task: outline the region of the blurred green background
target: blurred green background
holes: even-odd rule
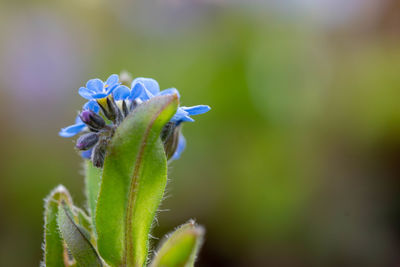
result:
[[[73,141],[58,137],[58,129],[72,123],[77,111],[84,102],[77,93],[78,88],[94,77],[104,79],[125,69],[134,75],[158,79],[162,88],[175,87],[181,91],[183,105],[209,104],[213,109],[208,114],[197,117],[195,123],[186,123],[183,130],[189,144],[181,159],[171,164],[167,196],[162,207],[153,235],[158,238],[192,217],[207,228],[206,240],[197,266],[400,266],[400,3],[395,0],[308,0],[232,1],[214,0],[114,1],[90,0],[0,1],[0,266],[38,266],[41,256],[43,200],[50,190],[60,183],[68,187],[76,203],[84,206],[81,160],[73,148]]]

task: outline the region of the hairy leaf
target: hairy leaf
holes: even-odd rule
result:
[[[92,222],[92,227],[94,232],[96,232],[95,229],[95,221],[96,207],[98,195],[100,188],[102,169],[94,167],[91,161],[89,160],[85,160],[85,182],[87,201],[88,208],[89,212]]]
[[[81,209],[75,206],[72,207],[73,211],[74,219],[77,224],[82,227],[85,232],[85,235],[87,235],[90,237],[90,241],[94,246],[96,243],[96,239],[93,232],[92,223],[91,218]]]
[[[204,235],[204,231],[203,227],[195,225],[194,221],[190,221],[176,229],[174,232],[167,236],[166,240],[162,244],[159,249],[150,266],[153,267],[187,267],[194,266],[194,262],[196,257]]]
[[[98,236],[98,249],[105,261],[112,266],[143,266],[147,257],[149,232],[157,209],[163,196],[167,179],[167,162],[162,143],[159,137],[163,127],[175,113],[178,105],[177,95],[166,95],[153,98],[137,107],[123,122],[118,128],[109,146],[104,164],[101,186],[96,211],[96,228]]]
[[[66,251],[65,250],[63,241],[61,236],[59,232],[57,221],[57,216],[59,208],[59,205],[62,200],[70,203],[71,199],[70,195],[67,190],[64,186],[60,185],[52,191],[49,195],[45,200],[45,213],[44,218],[45,222],[43,251],[44,249],[44,258],[42,264],[43,266],[52,267],[62,267],[69,266],[64,261]]]
[[[88,232],[82,227],[76,224],[73,214],[68,205],[62,200],[58,213],[58,217],[57,219],[60,231],[63,238],[66,243],[69,250],[76,261],[77,266],[92,267],[103,266],[102,262],[93,246],[90,242],[90,236]]]

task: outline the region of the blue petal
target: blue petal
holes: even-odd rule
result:
[[[150,78],[146,78],[140,77],[133,80],[131,88],[133,88],[134,87],[136,83],[140,82],[144,84],[145,88],[150,91],[153,95],[157,94],[160,90],[160,88],[156,80]]]
[[[188,112],[189,115],[197,115],[202,114],[208,112],[211,108],[209,106],[205,105],[196,105],[198,106],[186,107],[181,107],[184,111]]]
[[[141,82],[137,82],[132,89],[131,94],[129,97],[129,99],[133,100],[138,98],[143,101],[147,101],[148,100],[154,96],[150,91],[145,88],[144,84],[141,83]]]
[[[93,148],[90,149],[85,151],[83,151],[82,150],[81,155],[83,158],[90,159],[91,157],[91,153],[92,155]]]
[[[75,124],[84,124],[82,120],[81,120],[79,115],[77,115],[75,119]]]
[[[166,89],[158,93],[157,95],[164,95],[177,94],[179,100],[180,96],[179,91],[175,88],[168,88],[170,89]]]
[[[192,122],[195,121],[191,118],[189,116],[188,112],[187,112],[181,108],[178,108],[177,112],[175,114],[171,119],[171,122],[176,122],[178,124],[184,121],[188,121]]]
[[[171,121],[176,122],[180,121],[183,118],[188,115],[188,113],[182,109],[180,108],[178,108],[175,114],[172,118]]]
[[[107,97],[109,95],[106,93],[97,93],[92,95],[92,99],[99,99]]]
[[[192,122],[196,121],[189,116],[187,115],[182,118],[181,119],[179,122]]]
[[[84,104],[84,105],[82,109],[85,110],[91,110],[95,112],[96,113],[98,113],[100,109],[100,108],[98,104],[95,100],[91,100]]]
[[[116,74],[112,74],[111,77],[110,75],[106,81],[106,84],[110,86],[111,86],[117,83],[119,79],[119,76]]]
[[[93,98],[92,97],[93,92],[87,88],[83,87],[80,87],[78,93],[84,98],[89,100]]]
[[[104,84],[100,79],[92,79],[87,82],[86,86],[90,91],[99,93],[102,92],[103,92]]]
[[[186,140],[182,133],[180,133],[177,149],[171,159],[171,160],[175,160],[179,159],[186,146]]]
[[[139,97],[142,101],[144,101],[148,100],[154,96],[150,91],[145,88],[144,87],[144,91],[142,93]]]
[[[115,84],[106,88],[106,94],[107,96],[111,94],[120,84],[118,83]]]
[[[137,98],[143,94],[145,89],[143,84],[139,82],[137,82],[137,84],[136,82],[132,88],[129,98],[131,100],[133,100]]]
[[[86,126],[86,125],[82,123],[80,124],[76,124],[69,126],[65,128],[62,128],[59,134],[61,137],[70,137],[74,136],[82,131]]]
[[[123,85],[119,85],[113,92],[113,95],[115,100],[124,100],[128,98],[130,94],[131,93],[129,88]]]

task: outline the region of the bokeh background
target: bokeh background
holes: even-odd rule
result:
[[[183,129],[189,143],[182,159],[171,164],[167,197],[153,235],[158,238],[190,218],[195,218],[207,228],[207,237],[197,266],[400,266],[400,2],[396,0],[275,0],[266,1],[180,0],[147,1],[63,0],[0,1],[0,266],[38,266],[41,258],[43,199],[53,187],[61,183],[68,187],[76,203],[84,205],[81,159],[73,148],[73,141],[57,136],[58,129],[72,123],[77,111],[85,101],[77,95],[77,89],[92,77],[106,78],[111,74],[126,70],[137,76],[152,77],[158,80],[162,88],[175,87],[181,91],[183,105],[209,104],[213,109],[207,114],[196,118],[196,123],[186,123]]]

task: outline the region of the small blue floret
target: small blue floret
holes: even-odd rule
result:
[[[84,98],[90,100],[94,99],[98,99],[106,97],[109,95],[116,89],[120,86],[119,80],[119,76],[117,74],[113,74],[104,82],[99,79],[92,79],[87,82],[86,87],[81,87],[79,90],[79,94]]]
[[[180,98],[179,91],[175,88],[171,88],[160,91],[160,88],[158,84],[154,79],[148,78],[136,78],[132,83],[130,92],[129,97],[125,88],[124,95],[124,99],[131,100],[131,101],[135,100],[146,101],[153,97],[161,95],[177,94],[178,98]],[[171,121],[178,125],[183,122],[193,122],[194,120],[190,116],[202,114],[208,112],[211,108],[206,105],[196,105],[198,106],[186,107],[178,107],[177,111],[173,117],[172,117]],[[179,141],[177,149],[171,159],[174,160],[178,159],[185,148],[186,144],[186,141],[183,135],[180,133]],[[123,95],[119,93],[118,95]]]
[[[127,99],[132,100],[139,99],[142,101],[146,101],[155,96],[164,95],[177,94],[179,99],[180,97],[179,91],[175,88],[171,88],[160,91],[160,88],[158,84],[154,79],[148,78],[136,78],[132,83],[132,88],[129,96],[125,89],[124,94],[124,98],[120,99]],[[173,122],[179,124],[186,121],[193,122],[194,120],[189,116],[202,114],[208,112],[211,108],[206,105],[197,105],[199,106],[187,107],[179,107],[176,113],[171,120]],[[119,93],[118,95],[123,95]]]

